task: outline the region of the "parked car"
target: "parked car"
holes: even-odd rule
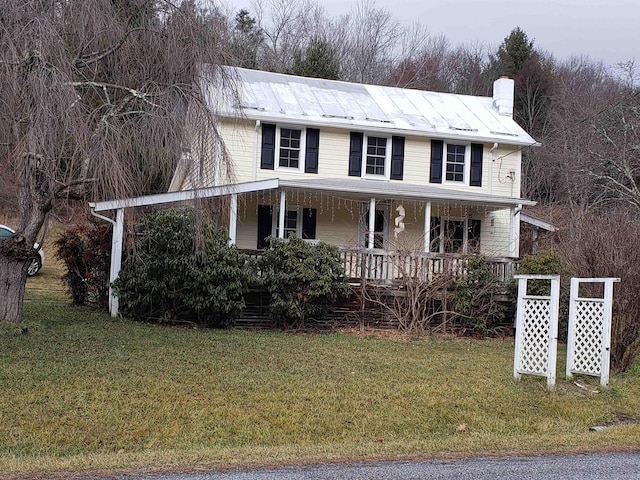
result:
[[[37,274],[41,268],[44,262],[45,257],[43,252],[38,243],[34,244],[34,249],[37,250],[37,255],[32,258],[29,262],[27,273],[28,276],[33,276]],[[9,237],[15,233],[15,231],[9,227],[4,225],[0,225],[0,241],[1,241]]]

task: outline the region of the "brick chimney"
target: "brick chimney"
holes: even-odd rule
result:
[[[513,117],[514,101],[514,80],[504,76],[495,81],[493,85],[493,101],[494,105],[497,109],[499,114],[506,116]]]

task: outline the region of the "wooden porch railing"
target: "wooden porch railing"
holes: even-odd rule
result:
[[[393,281],[402,278],[419,278],[423,280],[432,280],[435,276],[446,273],[455,276],[462,276],[466,273],[469,255],[426,253],[422,252],[409,253],[401,252],[387,252],[343,249],[341,251],[344,261],[346,274],[352,279],[363,279],[385,281]],[[517,259],[511,258],[493,258],[485,257],[486,261],[499,281],[506,281],[511,279],[515,272]]]
[[[351,281],[358,281],[363,279],[384,282],[390,282],[407,277],[425,280],[432,280],[435,276],[446,273],[456,276],[463,276],[466,272],[469,255],[451,254],[442,254],[419,252],[410,253],[402,252],[389,252],[361,249],[341,249],[346,275]],[[484,257],[499,281],[509,281],[513,276],[517,266],[517,259],[505,257]],[[257,257],[262,252],[258,250],[243,250],[243,253]]]

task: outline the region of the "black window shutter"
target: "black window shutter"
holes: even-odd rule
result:
[[[302,229],[302,239],[316,239],[316,209],[312,208],[303,208]]]
[[[311,128],[306,128],[306,140],[305,163],[305,173],[309,173],[318,174],[318,164],[319,142],[319,129]]]
[[[264,169],[274,170],[276,127],[274,124],[262,124],[262,140],[261,163],[261,168]]]
[[[442,183],[443,155],[443,140],[431,140],[431,151],[430,174],[430,183]]]
[[[390,178],[394,180],[402,180],[403,178],[404,154],[405,138],[401,136],[392,136],[391,167]]]
[[[470,175],[470,186],[482,186],[482,175],[483,153],[483,144],[475,144],[471,143],[471,152]]]
[[[257,249],[265,249],[268,245],[268,239],[271,235],[272,229],[272,206],[268,205],[258,205],[258,224],[257,231],[258,235],[257,242]]]
[[[349,158],[349,166],[348,175],[360,177],[361,175],[362,158],[363,138],[363,133],[357,132],[351,132],[351,136]]]

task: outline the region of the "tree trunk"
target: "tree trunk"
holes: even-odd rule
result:
[[[18,323],[21,319],[27,272],[27,265],[24,260],[20,260],[9,257],[0,252],[0,320]]]

